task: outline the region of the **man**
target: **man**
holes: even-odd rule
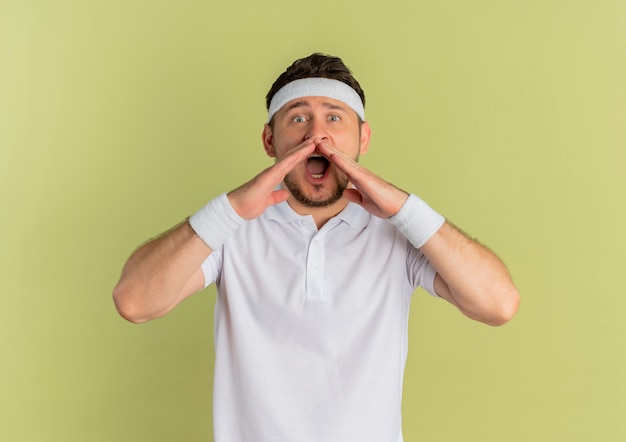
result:
[[[206,206],[177,227],[138,249],[128,260],[113,296],[120,314],[132,322],[142,322],[162,316],[187,297],[215,281],[218,291],[215,318],[214,430],[216,442],[401,441],[401,391],[407,348],[407,323],[411,294],[419,286],[451,303],[469,317],[495,326],[507,322],[516,312],[520,297],[504,265],[494,254],[458,231],[422,200],[395,187],[358,164],[359,155],[367,153],[371,131],[364,114],[365,97],[361,87],[339,58],[315,54],[295,62],[277,79],[267,96],[268,118],[262,133],[264,152],[276,162],[247,183],[210,201]]]

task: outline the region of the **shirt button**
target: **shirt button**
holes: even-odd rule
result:
[[[312,269],[314,269],[312,270],[316,272],[318,271],[318,267],[317,265],[313,265]]]

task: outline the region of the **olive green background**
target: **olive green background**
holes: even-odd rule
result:
[[[410,326],[410,349],[403,406],[406,441],[626,441],[626,388],[624,259],[626,128],[626,2],[605,0],[459,1],[180,1],[0,0],[0,441],[211,441],[211,410],[213,286],[188,300],[164,318],[138,326],[127,323],[115,313],[110,295],[125,259],[140,243],[174,225],[219,193],[240,185],[272,162],[264,155],[259,137],[265,117],[264,96],[272,81],[295,59],[319,51],[342,56],[365,88],[373,139],[363,164],[386,179],[421,196],[459,226],[494,249],[508,265],[524,297],[518,316],[504,327],[492,328],[470,321],[449,306],[418,291],[413,301]]]

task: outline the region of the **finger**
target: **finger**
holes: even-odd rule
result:
[[[315,143],[311,140],[305,140],[305,141],[287,152],[285,156],[278,161],[272,168],[273,173],[279,178],[278,182],[282,181],[285,175],[295,168],[296,165],[303,161],[315,151]]]
[[[357,184],[359,182],[361,174],[368,172],[364,167],[357,163],[355,159],[333,146],[325,142],[320,142],[316,144],[317,150],[329,160],[333,164],[338,167],[341,171],[347,175]]]
[[[312,144],[314,149],[315,143],[315,139],[309,138],[307,138],[302,142],[294,147],[290,149],[286,152],[285,157],[286,157],[295,153],[303,149],[308,149]]]
[[[266,191],[272,191],[278,184],[282,182],[286,175],[299,163],[305,159],[314,151],[315,147],[312,141],[307,140],[289,151],[286,155],[274,164],[264,170],[256,176],[254,180],[258,186],[262,187]]]
[[[360,190],[367,193],[372,191],[377,186],[384,182],[383,180],[361,165],[355,160],[340,150],[329,144],[324,142],[320,142],[316,144],[317,150],[325,156],[337,167],[348,176],[353,185]]]
[[[316,149],[330,161],[338,166],[342,171],[346,172],[348,171],[343,169],[348,169],[351,167],[358,166],[356,161],[340,150],[328,143],[320,140],[315,142]]]
[[[342,151],[327,143],[319,141],[316,145],[319,152],[328,157],[328,159],[348,176],[355,189],[345,189],[344,196],[350,201],[359,204],[364,207],[371,213],[381,217],[387,217],[392,215],[397,212],[403,203],[407,196],[405,192],[389,183],[358,163],[353,159]]]

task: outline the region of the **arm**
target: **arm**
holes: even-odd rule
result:
[[[212,251],[196,234],[187,220],[168,232],[142,246],[131,255],[124,267],[120,279],[113,292],[114,303],[121,316],[134,323],[141,323],[164,315],[187,297],[204,287],[204,276],[200,267],[202,263]]]
[[[436,269],[435,290],[438,295],[453,304],[468,317],[492,325],[501,325],[512,318],[519,306],[519,295],[504,264],[489,250],[466,236],[447,222],[432,223],[432,219],[427,220],[428,227],[436,226],[431,232],[422,228],[422,219],[416,218],[410,222],[419,227],[421,237],[417,244],[412,241],[414,246],[418,247]],[[387,219],[397,215],[408,199],[408,194],[381,179],[329,144],[318,141],[318,150],[349,176],[354,188],[345,190],[344,196],[351,201],[361,205],[369,212],[376,216]],[[424,238],[424,232],[429,235]]]
[[[222,244],[210,240],[213,231],[219,231],[219,237],[223,240],[229,231],[220,225],[220,213],[215,211],[214,199],[192,217],[192,224],[187,220],[159,237],[145,244],[132,254],[123,268],[121,277],[113,292],[114,303],[120,315],[132,322],[139,323],[163,316],[170,311],[184,299],[204,287],[205,281],[201,266],[203,262],[212,252],[212,247],[216,249]],[[286,190],[276,189],[278,185],[297,163],[302,161],[314,151],[315,146],[312,141],[305,141],[291,151],[281,160],[263,171],[249,182],[228,193],[227,200],[237,216],[247,220],[257,218],[269,206],[286,200],[289,194]]]
[[[519,306],[520,296],[504,264],[493,252],[465,235],[453,226],[446,222],[420,249],[437,270],[434,287],[437,294],[454,305],[467,316],[490,325],[501,325],[509,321],[515,314]]]

